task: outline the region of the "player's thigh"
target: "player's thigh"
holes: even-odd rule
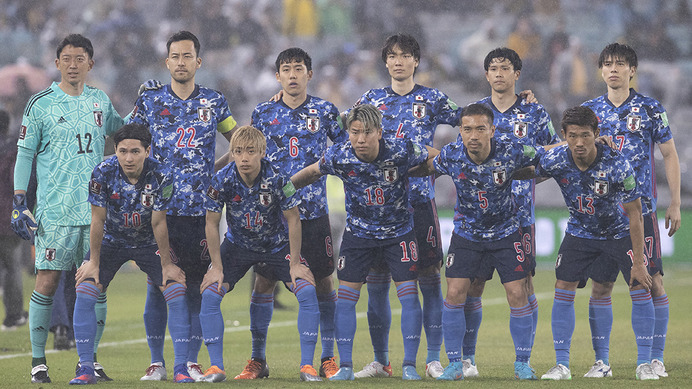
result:
[[[167,285],[163,285],[161,261],[159,255],[157,254],[158,250],[158,245],[153,245],[139,248],[133,248],[127,249],[130,258],[134,260],[136,264],[149,278],[155,285],[164,287]]]
[[[431,201],[421,204],[414,205],[414,228],[418,250],[419,269],[422,270],[432,268],[436,274],[439,270],[443,256],[439,221],[436,208],[435,201]]]
[[[497,271],[501,281],[504,284],[526,278],[530,273],[530,268],[523,251],[521,247],[521,233],[516,231],[504,238],[484,244],[487,252],[486,257]]]
[[[280,281],[285,284],[291,282],[290,267],[290,249],[288,244],[276,253],[253,253],[252,257],[256,258],[250,261],[256,264],[254,268],[256,273],[271,282]]]
[[[378,244],[380,240],[360,238],[345,230],[342,240],[338,257],[336,262],[337,276],[340,282],[344,282],[360,284],[366,282],[368,273],[371,267],[378,262],[382,261],[382,249]]]
[[[121,248],[107,244],[102,244],[100,253],[99,272],[99,282],[102,286],[102,290],[106,290],[110,283],[113,279],[124,263],[128,262],[129,260],[134,259],[133,252],[125,248]],[[152,280],[158,287],[161,283],[161,279],[162,277],[159,257],[154,253],[155,259],[159,261],[159,273],[157,278]],[[89,260],[89,252],[85,258],[85,262]],[[154,246],[154,252],[156,251],[156,246]]]
[[[71,270],[74,266],[79,266],[88,251],[89,243],[89,226],[62,226],[43,222],[39,224],[36,236],[35,243],[36,252],[35,265],[37,270]]]
[[[399,237],[388,239],[382,242],[382,253],[384,262],[387,263],[393,282],[399,282],[416,280],[418,276],[419,257],[418,256],[417,244],[414,231],[411,231]]]
[[[184,271],[188,280],[193,283],[199,283],[204,276],[210,263],[210,258],[208,253],[205,226],[206,224],[205,217],[173,216],[167,215],[167,223],[169,234],[169,242],[173,255],[171,260]]]
[[[661,252],[661,241],[657,218],[655,213],[653,213],[644,216],[644,248],[648,261],[647,267],[650,275],[655,275],[659,272],[663,276],[663,266]],[[658,288],[654,287],[655,291]]]
[[[559,249],[555,264],[555,271],[556,279],[567,282],[579,282],[582,288],[585,284],[587,279],[592,276],[592,269],[594,264],[599,265],[608,265],[597,262],[601,253],[596,241],[588,239],[580,238],[567,234],[566,233]],[[612,274],[612,269],[608,268],[603,268],[609,276],[597,281],[606,281]]]
[[[223,282],[229,284],[228,292],[234,289],[237,282],[245,276],[245,275],[252,266],[260,263],[261,257],[250,251],[240,247],[234,244],[225,238],[220,247],[220,252],[223,268],[224,278]]]
[[[333,251],[331,230],[328,215],[323,216],[315,219],[302,221],[302,235],[301,256],[306,262],[316,281],[332,275],[334,271]]]
[[[445,274],[446,278],[464,278],[473,279],[477,273],[481,265],[483,257],[483,253],[482,248],[479,242],[474,242],[466,239],[456,234],[452,234],[450,245],[445,262]]]

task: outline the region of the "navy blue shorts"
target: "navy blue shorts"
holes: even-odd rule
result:
[[[388,239],[371,239],[355,237],[350,231],[344,231],[340,251],[340,255],[337,261],[337,279],[349,282],[364,283],[370,268],[382,268],[383,264],[391,274],[394,281],[399,282],[417,280],[418,260],[417,245],[414,232],[410,231],[402,236]]]
[[[277,253],[262,253],[245,249],[231,242],[225,237],[220,248],[220,252],[223,266],[224,282],[229,284],[229,292],[233,289],[235,285],[247,272],[251,268],[255,265],[255,271],[265,277],[271,280],[279,280],[283,282],[291,282],[290,269],[290,250],[288,244]]]
[[[190,216],[175,216],[167,215],[167,224],[169,236],[169,243],[172,250],[172,261],[182,269],[186,275],[187,284],[199,284],[203,278],[210,263],[210,258],[208,253],[205,228],[206,222],[205,216],[194,217]]]
[[[654,275],[657,273],[664,274],[662,265],[661,250],[661,243],[658,223],[657,218],[655,213],[651,213],[651,214],[643,216],[644,232],[644,251],[648,259],[647,267],[650,275]]]
[[[632,261],[628,253],[632,248],[630,236],[619,239],[599,240],[579,238],[566,233],[559,250],[555,266],[556,279],[568,282],[580,282],[579,287],[584,287],[588,278],[600,283],[616,282],[619,271],[625,280],[629,284]]]
[[[531,275],[535,275],[536,262],[535,249],[535,224],[534,224],[520,228],[522,248],[523,248],[524,252],[526,267],[529,271]],[[495,268],[486,262],[481,265],[479,272],[475,278],[486,281],[492,279]]]
[[[436,208],[435,200],[434,199],[426,203],[414,205],[414,230],[418,244],[419,260],[419,269],[424,269],[435,265],[439,265],[443,257],[442,243],[441,241],[439,220]]]
[[[302,233],[301,256],[307,263],[316,281],[320,280],[331,275],[334,271],[333,251],[331,229],[328,215],[323,216],[315,219],[301,221]]]
[[[530,272],[530,266],[523,251],[521,234],[519,230],[500,240],[492,241],[476,242],[468,240],[456,234],[452,234],[449,251],[445,263],[446,267],[445,274],[447,278],[467,278],[472,279],[477,276],[482,269],[492,268],[497,270],[502,284],[525,278]]]
[[[162,286],[162,275],[161,260],[158,254],[158,245],[147,246],[140,248],[122,248],[102,243],[100,255],[99,280],[105,290],[123,264],[131,260],[151,279],[154,284],[158,286]],[[89,253],[86,254],[85,261],[90,258]]]

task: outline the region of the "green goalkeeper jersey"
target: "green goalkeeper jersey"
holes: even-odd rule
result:
[[[90,224],[91,218],[90,205],[87,200],[91,173],[95,166],[103,160],[105,137],[113,133],[125,123],[113,106],[107,95],[99,89],[85,85],[83,92],[78,96],[69,96],[54,82],[50,87],[32,97],[27,104],[23,117],[18,144],[21,153],[22,148],[34,153],[38,186],[35,215],[37,220],[67,226],[86,225]],[[26,189],[18,186],[14,189]]]

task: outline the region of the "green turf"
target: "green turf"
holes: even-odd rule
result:
[[[486,386],[495,387],[557,386],[579,388],[607,385],[612,388],[628,388],[632,385],[680,388],[692,386],[692,338],[691,334],[692,310],[687,295],[692,285],[692,269],[688,266],[668,267],[665,282],[671,305],[671,314],[665,360],[671,377],[650,383],[635,382],[634,377],[636,349],[630,322],[630,303],[626,288],[621,280],[613,295],[614,317],[610,359],[614,374],[613,379],[593,380],[581,378],[593,362],[588,321],[588,291],[579,291],[576,300],[577,323],[572,345],[571,367],[574,379],[570,382],[514,382],[513,375],[514,352],[508,329],[508,310],[503,290],[496,279],[488,284],[484,298],[484,320],[479,335],[477,358],[481,378],[458,383],[436,382],[430,379],[404,385],[410,387],[430,387],[442,385]],[[143,273],[136,271],[119,274],[111,285],[108,296],[108,317],[107,326],[99,353],[99,359],[115,382],[98,384],[114,388],[143,387],[148,388],[169,387],[172,383],[142,382],[138,380],[149,363],[149,353],[144,337],[142,315],[146,282]],[[284,290],[278,298],[291,309],[275,311],[267,349],[271,377],[260,381],[217,383],[243,387],[296,387],[306,385],[298,381],[299,343],[296,328],[297,304],[291,294]],[[244,279],[224,300],[222,307],[227,328],[224,354],[227,374],[231,377],[240,372],[250,354],[249,313],[249,283]],[[30,350],[28,330],[26,326],[14,332],[0,332],[0,388],[39,387],[29,384]],[[540,306],[539,326],[531,362],[539,376],[554,364],[550,323],[554,277],[552,270],[539,270],[535,284]],[[64,387],[73,376],[77,355],[75,350],[56,352],[50,351],[47,356],[53,383],[44,387]],[[354,367],[359,368],[372,360],[365,316],[367,294],[364,289],[358,307],[359,317],[354,354]],[[401,373],[402,343],[399,328],[399,305],[392,287],[393,321],[390,342],[392,364],[396,375]],[[372,386],[395,387],[403,384],[399,378],[362,380],[351,383],[319,383],[311,385],[344,385],[359,387]],[[418,356],[418,371],[423,375],[426,350],[424,336]],[[200,356],[201,365],[208,368],[208,357],[203,346]],[[27,277],[26,286],[26,305],[34,281]],[[167,340],[166,359],[172,363],[172,346]],[[47,343],[52,349],[52,335]],[[316,362],[320,351],[318,346]]]

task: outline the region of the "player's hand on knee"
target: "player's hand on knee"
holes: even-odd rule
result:
[[[640,284],[647,290],[650,291],[652,286],[652,278],[649,274],[645,265],[641,264],[633,265],[631,269],[630,287],[632,287],[635,279]]]
[[[217,292],[221,292],[222,287],[224,279],[223,268],[215,265],[214,266],[210,265],[202,281],[200,288],[200,293],[203,293],[207,288],[215,283],[217,284]]]
[[[299,263],[294,265],[290,265],[290,272],[292,285],[295,286],[296,279],[302,279],[308,282],[314,286],[316,285],[313,274],[308,267],[301,263]]]
[[[138,91],[138,96],[142,94],[144,91],[149,90],[156,90],[161,89],[163,85],[157,80],[153,79],[150,79],[141,84]]]
[[[179,267],[174,264],[170,263],[162,268],[162,282],[165,288],[169,281],[177,282],[186,287],[186,276],[183,270]]]
[[[95,261],[86,260],[82,264],[77,270],[75,276],[75,285],[78,285],[86,280],[93,279],[95,284],[98,285],[100,284],[99,275],[99,266],[95,265]]]
[[[11,224],[13,231],[23,239],[31,241],[33,244],[34,238],[34,234],[37,229],[37,223],[31,212],[28,209],[26,203],[26,198],[25,194],[15,194],[13,197],[13,210],[11,214]]]

